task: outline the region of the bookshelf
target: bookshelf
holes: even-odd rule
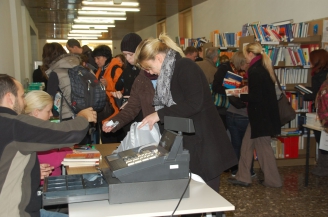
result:
[[[242,35],[244,36],[238,38],[238,44],[239,50],[243,50],[243,47],[249,43],[256,42],[256,41],[262,44],[262,46],[266,52],[270,51],[272,53],[273,49],[281,49],[279,59],[278,59],[277,55],[275,60],[269,55],[273,63],[275,72],[278,78],[285,88],[286,92],[289,92],[291,101],[295,102],[295,97],[297,96],[296,107],[295,109],[297,113],[296,118],[288,124],[283,127],[285,128],[298,127],[302,121],[306,113],[311,110],[311,102],[305,102],[301,96],[298,96],[298,93],[295,87],[298,83],[304,86],[311,86],[311,72],[309,60],[309,53],[314,49],[318,49],[322,47],[323,21],[328,19],[328,18],[325,18],[306,22],[294,23],[292,19],[284,25],[276,24],[260,25],[260,22],[248,23],[242,26]],[[305,148],[303,149],[299,149],[298,157],[296,158],[277,159],[277,166],[288,166],[305,165],[306,161],[305,152]],[[316,144],[311,145],[311,152],[309,160],[310,165],[315,165],[316,149]],[[212,43],[219,40],[215,38],[215,34],[219,34],[219,30],[215,30],[209,34],[211,34]],[[254,164],[255,168],[259,167],[257,160]],[[276,36],[272,35],[272,32],[277,32]],[[298,138],[304,140],[304,137],[301,136]],[[313,137],[311,142],[315,142]],[[252,31],[250,35],[248,31]],[[311,49],[313,45],[315,48]]]

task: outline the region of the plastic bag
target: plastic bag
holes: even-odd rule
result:
[[[117,153],[122,151],[149,144],[153,143],[158,144],[160,140],[161,136],[158,124],[157,123],[153,126],[152,130],[149,130],[149,125],[147,124],[140,129],[137,128],[140,126],[141,122],[133,122],[135,123],[131,124],[130,130],[127,134],[125,138],[121,141],[121,143],[118,147],[113,153]]]

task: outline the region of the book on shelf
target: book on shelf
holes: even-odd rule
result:
[[[314,93],[312,91],[302,85],[298,84],[300,85],[296,85],[295,88],[296,89],[302,92],[302,93],[309,94]]]
[[[293,23],[293,19],[289,19],[289,20],[280,21],[272,23],[273,26],[279,26]]]
[[[281,131],[281,135],[286,136],[298,136],[302,134],[302,131],[297,129],[298,128],[282,128]]]
[[[222,86],[223,86],[229,89],[235,88],[239,88],[241,85],[243,78],[243,77],[232,72],[228,71],[225,76],[223,81]]]

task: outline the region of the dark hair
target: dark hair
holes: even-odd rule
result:
[[[310,51],[309,58],[311,63],[313,67],[313,74],[318,72],[320,71],[328,68],[328,53],[326,50],[322,49],[317,49],[319,50],[315,50],[311,52]]]
[[[118,57],[122,60],[123,64],[121,68],[124,69],[126,65],[126,61],[127,63],[125,56],[122,54],[118,54],[114,57],[117,58]]]
[[[187,47],[184,51],[185,56],[186,55],[195,53],[196,51],[198,54],[198,51],[195,47],[191,46]]]
[[[12,77],[6,74],[0,74],[0,103],[2,103],[4,96],[9,92],[13,94],[13,95],[17,97],[18,88],[16,84],[15,83],[15,79]]]
[[[103,56],[107,58],[106,63],[105,61],[105,65],[109,63],[112,59],[112,52],[110,48],[106,45],[100,45],[98,46],[94,49],[92,53],[92,57],[94,57]]]
[[[42,72],[44,72],[48,69],[49,69],[51,62],[53,61],[60,56],[67,53],[63,47],[59,43],[53,42],[55,43],[46,43],[43,48],[42,59],[42,63],[43,63],[41,67]]]
[[[203,51],[203,47],[201,46],[200,46],[196,48],[198,52],[202,52]]]
[[[230,62],[229,61],[229,57],[226,55],[221,55],[219,58],[220,63]]]
[[[70,39],[67,41],[67,45],[72,48],[75,46],[78,46],[76,47],[81,48],[79,41],[75,39]]]

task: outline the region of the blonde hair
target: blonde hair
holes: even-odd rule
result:
[[[274,72],[274,70],[272,66],[272,62],[270,58],[267,54],[263,52],[261,44],[260,44],[256,42],[252,42],[254,43],[250,43],[245,46],[244,46],[243,50],[245,57],[248,53],[252,52],[255,56],[262,55],[262,62],[263,66],[267,69],[273,82],[276,82],[276,78]]]
[[[154,60],[156,55],[160,53],[165,54],[170,50],[168,49],[172,49],[179,53],[182,57],[185,57],[185,55],[180,47],[178,47],[174,41],[164,33],[161,33],[157,39],[152,38],[146,39],[141,42],[136,49],[135,54],[135,62],[137,66],[141,68],[141,63],[144,61],[150,60]]]
[[[39,110],[43,110],[47,105],[51,104],[51,105],[53,104],[53,100],[51,96],[47,93],[43,91],[39,90],[35,90],[35,91],[28,92],[25,97],[26,105],[25,110],[25,114],[29,114],[33,112],[35,109]]]
[[[241,67],[246,64],[246,59],[243,52],[242,51],[238,51],[234,53],[231,59],[231,61],[234,66],[237,70],[241,70]]]

